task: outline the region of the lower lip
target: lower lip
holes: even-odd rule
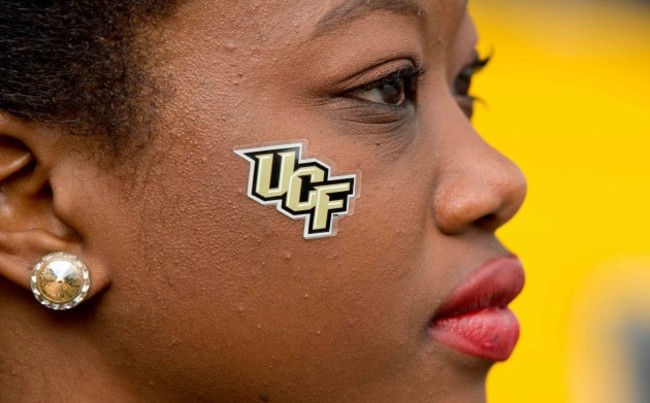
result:
[[[496,307],[490,307],[477,311],[471,312],[461,315],[444,318],[434,321],[429,329],[430,335],[439,342],[460,352],[494,361],[503,361],[509,358],[513,351],[518,340],[520,330],[518,321],[513,312],[506,308]]]

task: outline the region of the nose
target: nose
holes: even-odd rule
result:
[[[434,192],[433,203],[434,221],[441,232],[450,235],[460,234],[472,228],[494,231],[513,217],[520,208],[526,195],[527,185],[524,175],[516,165],[485,142],[465,119],[461,124],[462,128],[453,135],[454,140],[445,142],[442,146],[451,148],[446,152],[437,154],[446,156],[438,167],[439,176]]]

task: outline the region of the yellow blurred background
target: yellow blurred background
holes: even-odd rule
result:
[[[513,306],[522,323],[521,340],[511,360],[495,367],[488,380],[489,402],[650,402],[650,1],[529,0],[471,0],[470,7],[481,34],[481,53],[495,53],[489,68],[477,77],[473,92],[487,103],[477,108],[475,123],[484,138],[521,166],[529,181],[528,198],[520,214],[499,233],[505,243],[523,259],[527,273],[527,286]]]

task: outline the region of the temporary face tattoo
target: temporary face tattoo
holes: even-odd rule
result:
[[[236,154],[250,162],[250,171],[248,187],[248,197],[264,205],[275,205],[278,211],[293,219],[305,219],[304,238],[309,239],[336,235],[335,221],[338,217],[349,213],[350,204],[355,196],[356,175],[352,174],[337,176],[331,175],[331,167],[314,158],[302,159],[303,146],[301,143],[235,150]]]

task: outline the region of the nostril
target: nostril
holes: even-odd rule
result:
[[[468,153],[472,151],[473,155],[459,156],[456,161],[438,172],[438,179],[434,190],[432,202],[434,221],[438,229],[446,235],[457,235],[472,228],[484,231],[494,232],[513,217],[520,208],[526,193],[526,181],[520,170],[509,160],[481,142],[479,152],[466,147],[461,149]]]
[[[500,224],[497,215],[493,213],[491,213],[483,216],[475,220],[475,225],[479,227],[484,228],[491,230],[495,230]]]

